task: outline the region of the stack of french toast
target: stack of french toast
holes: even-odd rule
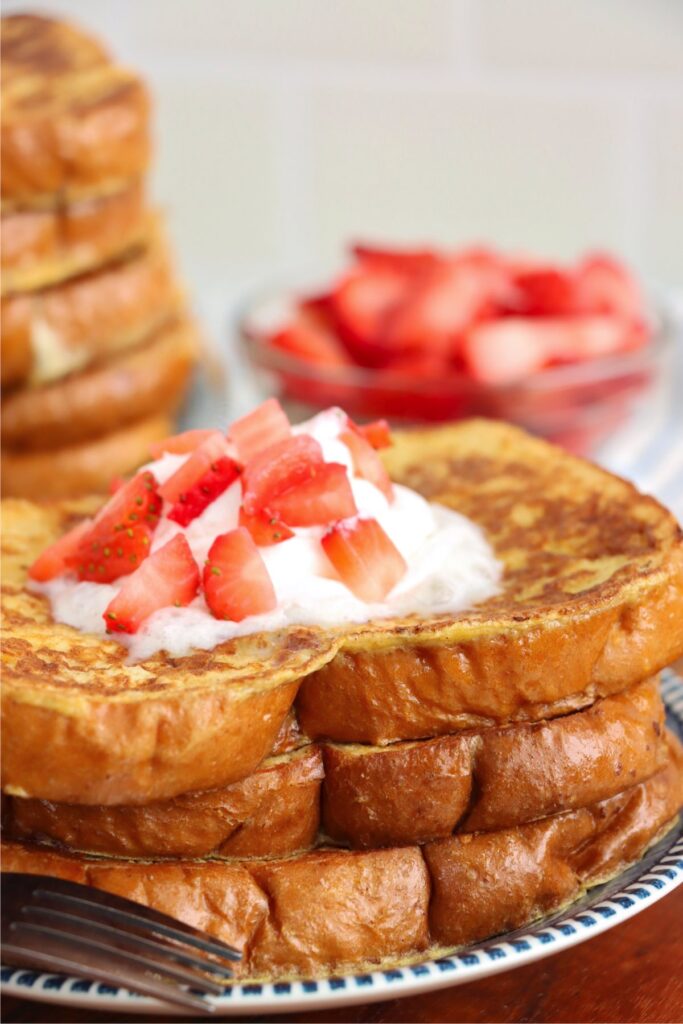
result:
[[[160,216],[147,205],[144,181],[151,153],[149,100],[145,84],[137,75],[113,62],[101,44],[67,23],[32,15],[13,15],[2,18],[2,384],[3,388],[2,475],[6,495],[56,497],[104,490],[112,475],[128,473],[146,457],[149,443],[168,434],[174,414],[186,390],[196,350],[196,338],[170,260]]]
[[[26,570],[44,547],[92,510],[92,502],[4,503],[3,869],[71,878],[140,901],[213,933],[243,951],[238,978],[307,977],[418,961],[514,929],[572,902],[591,886],[615,876],[676,826],[683,801],[683,748],[666,724],[657,673],[683,654],[683,538],[669,512],[621,479],[502,423],[472,421],[445,428],[399,433],[382,457],[392,479],[467,517],[482,528],[504,570],[498,594],[458,614],[381,619],[337,628],[302,625],[244,636],[178,658],[161,651],[136,663],[116,641],[54,623],[44,597],[26,590]]]

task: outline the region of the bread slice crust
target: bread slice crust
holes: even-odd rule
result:
[[[453,837],[420,847],[412,846],[371,851],[324,850],[276,861],[217,862],[213,861],[135,862],[68,856],[49,849],[4,841],[2,870],[49,874],[84,882],[155,907],[234,944],[244,952],[237,978],[258,980],[339,974],[425,959],[525,924],[572,902],[591,886],[615,876],[676,823],[683,798],[682,751],[673,740],[670,763],[651,779],[595,805],[499,832]]]
[[[654,674],[683,654],[683,535],[674,518],[654,499],[641,494],[628,482],[507,424],[474,419],[450,427],[400,433],[384,460],[393,479],[469,517],[482,527],[504,567],[501,593],[462,614],[372,622],[347,630],[339,655],[302,683],[296,709],[304,731],[314,739],[380,744],[523,720],[537,721],[577,709]]]
[[[25,384],[34,387],[51,382],[137,344],[175,316],[180,310],[180,291],[175,279],[164,239],[156,232],[149,244],[106,267],[38,292],[32,292],[6,297],[2,303],[1,371],[3,387]]]
[[[149,128],[149,95],[139,76],[114,64],[100,43],[67,22],[23,13],[2,18],[2,71],[3,105],[1,124],[3,210],[30,207],[47,207],[105,195],[120,190],[122,183],[141,176],[147,168],[151,151]]]
[[[107,492],[112,479],[117,476],[126,476],[148,460],[150,445],[169,436],[174,429],[172,416],[162,412],[132,423],[95,439],[42,452],[13,452],[5,449],[1,455],[2,488],[6,499],[14,498],[29,499],[42,502],[95,494],[103,495]]]
[[[423,843],[461,833],[499,830],[598,802],[651,777],[665,765],[668,756],[664,728],[664,710],[655,679],[599,701],[590,708],[545,723],[525,724],[380,747],[336,745],[296,745],[294,751],[270,757],[252,775],[225,788],[137,806],[93,807],[7,797],[3,829],[9,838],[56,843],[71,850],[125,857],[279,857],[330,841],[354,848],[376,848]],[[323,836],[318,835],[322,802]]]
[[[323,771],[321,750],[315,745],[307,745],[289,753],[267,758],[252,775],[223,789],[182,795],[171,800],[136,806],[91,807],[5,797],[7,806],[3,818],[3,830],[10,838],[51,841],[72,850],[126,857],[195,857],[214,856],[245,859],[282,857],[313,848],[316,842],[320,821],[320,793]]]
[[[192,368],[197,358],[199,342],[196,328],[190,320],[183,317],[165,324],[135,348],[118,353],[102,364],[38,388],[20,390],[5,397],[2,424],[2,444],[5,449],[43,451],[89,440],[162,411],[174,414],[187,391]]]
[[[683,544],[677,522],[653,499],[641,495],[628,483],[505,424],[477,420],[439,429],[399,434],[386,462],[395,478],[471,517],[483,527],[504,567],[503,587],[499,596],[459,615],[384,620],[335,630],[297,627],[174,660],[161,653],[137,666],[126,666],[122,647],[53,623],[45,603],[25,591],[26,569],[39,552],[74,521],[75,507],[8,507],[4,513],[4,545],[12,553],[11,600],[6,598],[5,737],[3,786],[23,795],[74,803],[143,803],[189,791],[219,787],[249,774],[272,747],[277,728],[258,746],[259,756],[236,757],[230,769],[217,734],[223,724],[244,748],[276,701],[278,728],[295,696],[301,726],[310,737],[378,744],[561,715],[650,676],[683,653]],[[243,692],[242,651],[249,666],[250,708],[236,697]],[[231,720],[235,700],[242,713]]]
[[[99,199],[85,200],[73,205],[52,210],[30,210],[4,214],[1,219],[3,243],[2,252],[2,295],[35,291],[88,272],[139,247],[152,230],[152,220],[146,206],[142,182],[129,182],[124,189]]]

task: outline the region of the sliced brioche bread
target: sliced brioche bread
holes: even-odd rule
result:
[[[155,232],[147,245],[97,271],[37,292],[28,292],[7,297],[2,301],[1,372],[3,387],[26,383],[34,387],[49,383],[137,344],[175,316],[180,310],[180,290],[175,280],[165,241],[159,232]]]
[[[501,593],[471,610],[455,615],[369,622],[347,632],[338,657],[304,681],[296,704],[300,721],[308,736],[345,742],[382,743],[449,733],[461,728],[492,725],[515,720],[539,720],[576,709],[655,673],[683,654],[683,537],[675,520],[663,507],[620,478],[505,423],[472,419],[450,427],[400,433],[384,458],[392,478],[469,517],[483,528],[504,568]]]
[[[30,14],[17,14],[2,18],[2,207],[47,206],[119,191],[124,182],[141,177],[147,166],[150,153],[148,93],[140,78],[114,64],[101,44],[67,22]]]
[[[216,935],[244,951],[238,978],[295,977],[339,973],[419,959],[525,924],[574,900],[586,887],[614,876],[673,825],[683,800],[681,750],[674,746],[670,764],[651,779],[601,803],[506,831],[445,839],[432,844],[363,852],[324,850],[282,860],[223,863],[200,861],[155,863],[91,860],[19,843],[3,842],[2,870],[49,874],[84,882],[147,904]]]
[[[252,775],[228,787],[139,806],[97,807],[6,797],[4,832],[12,838],[54,842],[79,851],[131,857],[278,857],[320,844],[318,829],[322,796],[324,838],[356,848],[373,848],[425,842],[457,833],[497,830],[588,805],[607,798],[654,775],[667,760],[663,707],[655,680],[601,700],[588,709],[544,723],[520,725],[380,747],[334,745],[304,746],[268,759]]]
[[[142,185],[134,182],[125,189],[97,200],[84,201],[72,206],[50,210],[30,210],[4,214],[1,219],[3,243],[1,260],[2,270],[2,295],[34,291],[91,271],[141,245],[152,230],[153,220],[146,209]]]

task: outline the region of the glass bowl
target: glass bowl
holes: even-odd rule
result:
[[[315,364],[270,345],[267,337],[286,322],[298,296],[314,293],[314,289],[288,286],[268,290],[246,302],[238,316],[238,332],[243,349],[263,391],[277,395],[293,419],[298,420],[330,406],[339,406],[360,422],[386,417],[395,426],[434,424],[476,415],[507,420],[578,453],[589,452],[628,419],[635,403],[654,388],[664,371],[673,346],[673,320],[662,297],[651,304],[651,340],[639,350],[548,368],[513,384],[498,386],[480,384],[461,372],[433,378],[414,377],[406,373],[360,367],[331,367]]]

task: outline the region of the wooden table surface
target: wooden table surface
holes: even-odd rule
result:
[[[683,885],[655,905],[608,932],[543,961],[484,980],[405,999],[293,1016],[277,1015],[238,1019],[259,1021],[374,1022],[558,1022],[654,1022],[683,1023]],[[47,1022],[129,1022],[134,1017],[117,1014],[99,1014],[15,999],[3,1000],[1,1021],[40,1024]],[[150,1022],[168,1018],[146,1017]],[[190,1017],[172,1020],[198,1020]]]

